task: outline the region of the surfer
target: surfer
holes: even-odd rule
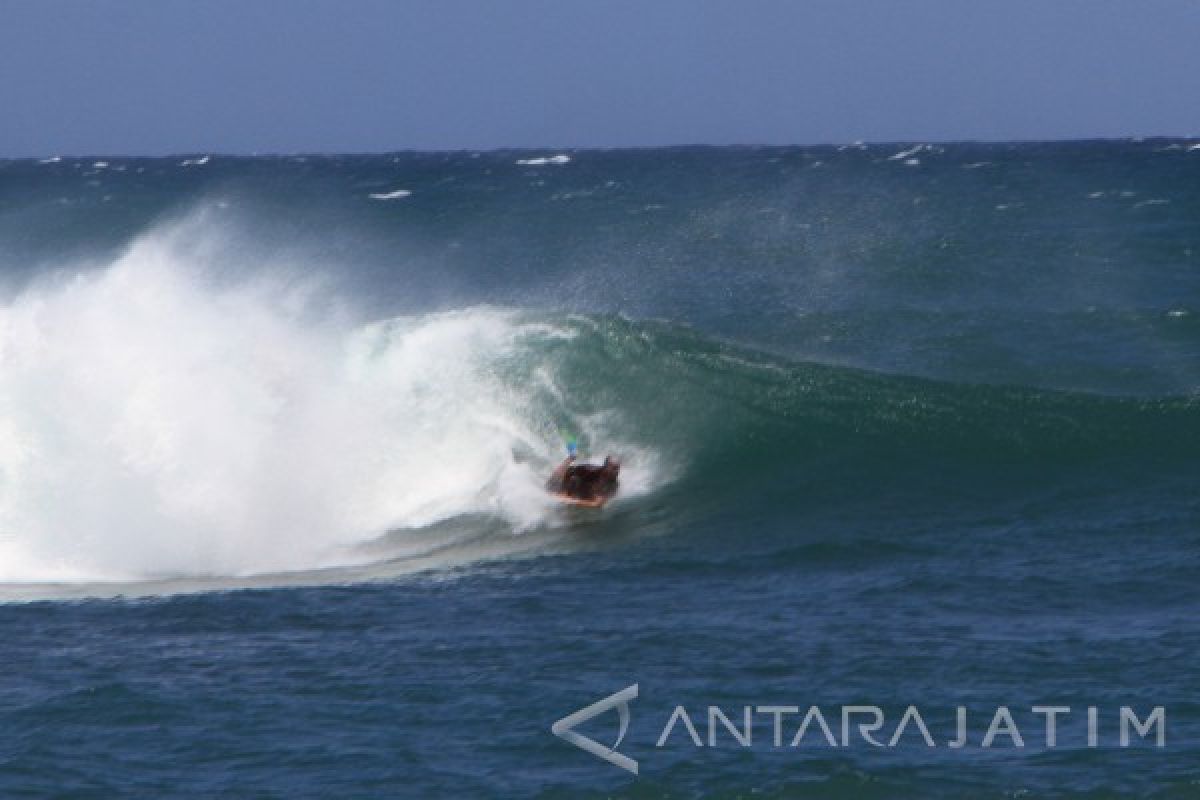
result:
[[[598,508],[614,496],[618,489],[619,461],[611,456],[606,456],[603,465],[575,464],[575,453],[571,451],[567,458],[554,471],[547,482],[546,489],[564,501],[581,506]]]

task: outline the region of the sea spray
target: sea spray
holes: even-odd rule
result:
[[[209,281],[202,268],[180,256],[176,232],[144,235],[107,268],[31,287],[0,311],[0,582],[116,580],[312,569],[361,561],[353,547],[397,529],[421,528],[469,514],[499,517],[517,533],[546,520],[555,509],[540,488],[544,469],[558,455],[548,418],[531,403],[530,389],[501,375],[496,366],[515,358],[524,341],[556,335],[545,323],[524,324],[514,312],[481,307],[360,324],[312,311],[304,288],[262,274],[239,281]]]

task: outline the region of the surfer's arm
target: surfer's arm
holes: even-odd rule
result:
[[[566,472],[575,459],[575,455],[569,455],[553,472],[547,481],[547,486],[553,490],[561,488]]]
[[[590,499],[577,499],[573,501],[578,505],[590,508],[598,508],[604,505],[609,498],[605,496],[597,496]]]

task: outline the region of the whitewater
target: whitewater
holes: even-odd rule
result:
[[[414,553],[401,534],[457,519],[464,522],[423,547],[443,546],[469,531],[471,518],[497,521],[512,536],[561,522],[561,510],[541,487],[562,448],[561,425],[597,440],[605,438],[598,419],[573,418],[552,373],[535,359],[538,347],[575,335],[546,322],[525,320],[516,311],[482,307],[362,322],[313,275],[255,272],[233,279],[217,276],[198,241],[216,235],[200,216],[141,236],[111,264],[83,273],[57,270],[5,303],[0,317],[0,582],[92,582],[235,576],[348,566]],[[626,496],[637,495],[648,454],[626,445]],[[361,547],[391,533],[393,546]]]

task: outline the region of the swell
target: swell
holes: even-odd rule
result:
[[[4,580],[14,582],[225,578],[363,567],[401,559],[424,565],[460,563],[558,546],[545,532],[573,524],[540,488],[560,454],[562,433],[576,435],[586,455],[618,454],[623,460],[620,526],[650,525],[636,510],[648,494],[676,513],[701,497],[722,508],[740,505],[774,481],[807,482],[820,494],[861,501],[880,475],[1086,473],[1115,466],[1128,473],[1193,472],[1200,438],[1200,407],[1191,396],[1122,397],[932,380],[789,360],[725,342],[680,324],[614,316],[473,307],[365,323],[349,314],[319,314],[306,307],[315,290],[264,278],[224,288],[202,279],[169,236],[145,238],[105,271],[42,285],[0,308],[0,560]]]

